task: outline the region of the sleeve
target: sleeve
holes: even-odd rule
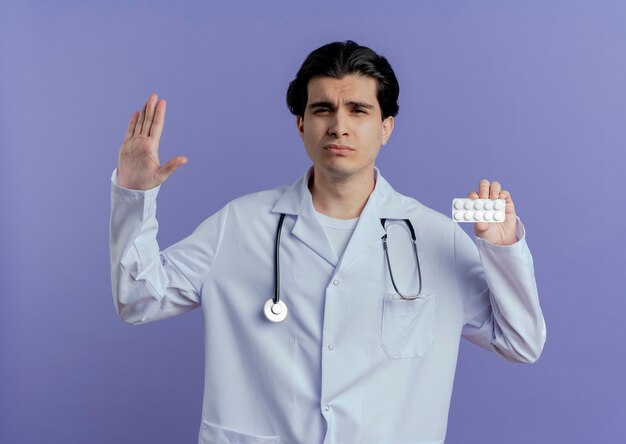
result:
[[[476,245],[462,229],[455,224],[455,259],[459,288],[464,298],[464,322],[462,336],[470,341],[511,361],[531,363],[538,359],[542,351],[546,337],[546,328],[539,302],[532,257],[525,240],[525,230],[518,217],[517,224],[517,242],[509,246],[498,246],[479,238],[476,239]]]
[[[156,217],[156,198],[160,187],[145,191],[131,190],[120,187],[117,183],[117,169],[111,179],[110,251],[112,292],[116,310],[122,320],[130,324],[139,324],[167,318],[186,312],[199,306],[201,302],[201,288],[209,273],[218,251],[228,211],[228,206],[204,221],[191,235],[163,251],[159,250],[157,239],[158,223]]]

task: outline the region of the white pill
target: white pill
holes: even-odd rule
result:
[[[461,223],[466,222],[470,223],[481,222],[501,222],[505,220],[505,199],[482,199],[456,198],[452,200],[452,217],[454,221]]]

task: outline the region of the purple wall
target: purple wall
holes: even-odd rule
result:
[[[202,320],[199,311],[145,327],[127,327],[115,315],[110,291],[108,253],[109,180],[128,119],[153,90],[168,100],[168,112],[161,150],[164,161],[174,154],[188,154],[190,161],[165,184],[158,202],[162,246],[181,238],[226,201],[245,193],[294,181],[309,163],[284,102],[286,88],[306,54],[321,44],[351,38],[388,56],[401,82],[400,110],[393,137],[380,156],[379,167],[396,188],[447,214],[451,198],[465,195],[481,177],[500,180],[511,192],[527,229],[548,329],[548,340],[541,360],[533,366],[511,364],[468,344],[463,343],[451,411],[447,443],[621,443],[626,435],[625,335],[622,315],[626,312],[624,171],[626,128],[626,7],[625,1],[493,1],[345,2],[264,2],[64,1],[3,0],[0,11],[0,443],[192,443],[197,439],[203,383]]]

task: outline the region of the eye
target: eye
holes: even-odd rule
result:
[[[367,113],[365,109],[361,108],[355,108],[354,107],[353,112],[358,113],[366,114]]]
[[[313,112],[314,114],[318,114],[330,112],[330,110],[329,108],[319,107],[321,108],[316,108]]]

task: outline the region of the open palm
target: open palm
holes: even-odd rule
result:
[[[134,112],[129,123],[124,139],[119,152],[118,164],[119,184],[125,188],[140,190],[148,190],[161,184],[179,167],[187,162],[187,158],[183,156],[178,156],[169,160],[165,165],[161,166],[158,155],[158,150],[165,119],[166,103],[164,99],[158,100],[157,94],[151,94],[148,99],[141,113]]]

